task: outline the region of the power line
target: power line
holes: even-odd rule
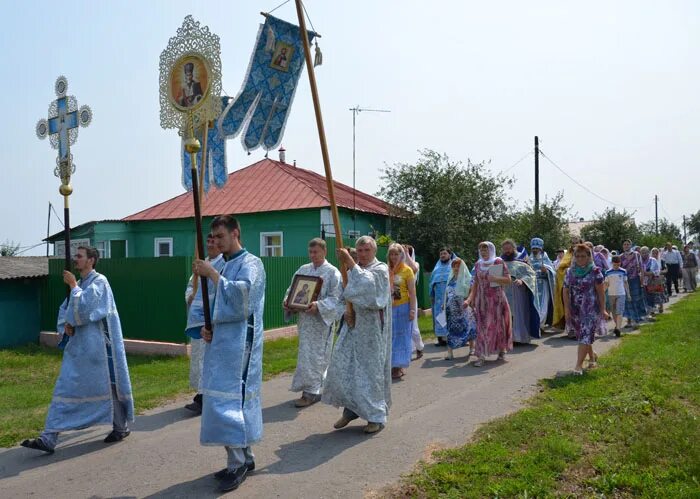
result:
[[[634,206],[627,206],[616,203],[612,201],[601,196],[581,183],[575,179],[565,171],[559,166],[551,159],[540,149],[540,154],[544,157],[556,168],[568,178],[573,182],[586,191],[596,197],[603,201],[612,205],[627,209],[635,210],[648,207],[650,205]]]
[[[50,204],[52,212],[56,217],[60,223],[61,225],[65,227],[63,220],[60,218],[53,205],[54,204]]]
[[[534,153],[530,151],[524,155],[517,161],[505,170],[501,172],[501,174],[505,174],[506,173],[515,167],[528,157]]]
[[[34,245],[26,247],[20,251],[19,251],[14,254],[18,255],[37,247],[42,246],[46,243],[45,242],[41,242]]]

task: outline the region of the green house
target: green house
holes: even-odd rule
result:
[[[220,189],[212,189],[205,197],[202,204],[203,225],[205,234],[213,217],[222,214],[234,214],[241,224],[243,243],[249,251],[259,256],[306,256],[307,242],[314,237],[335,238],[335,233],[331,215],[326,179],[317,173],[285,163],[266,158],[251,165],[231,173],[225,186]],[[119,220],[92,221],[70,229],[73,249],[82,244],[96,246],[103,258],[193,256],[195,246],[193,206],[191,193],[185,193]],[[334,181],[336,197],[344,239],[352,239],[363,235],[391,234],[391,222],[388,204],[375,197]],[[64,254],[63,231],[51,236],[46,240],[54,243],[55,256]]]

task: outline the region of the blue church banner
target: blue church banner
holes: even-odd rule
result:
[[[259,29],[254,50],[242,88],[235,98],[223,97],[223,110],[215,127],[208,130],[208,157],[204,175],[204,188],[206,192],[211,186],[222,187],[227,180],[226,150],[225,143],[227,139],[233,138],[240,134],[244,150],[250,152],[261,147],[267,151],[277,148],[281,142],[300,76],[304,66],[304,51],[299,27],[267,14],[265,23]],[[183,186],[191,191],[189,156],[182,148]],[[315,33],[308,30],[309,43],[316,37]],[[202,165],[200,152],[198,156],[198,165]]]

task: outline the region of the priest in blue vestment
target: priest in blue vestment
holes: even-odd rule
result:
[[[225,261],[223,268],[219,273],[208,261],[198,260],[193,261],[193,273],[211,279],[215,288],[214,301],[209,305],[212,309],[212,332],[202,326],[201,335],[206,343],[201,384],[203,397],[200,444],[211,446],[224,446],[228,457],[227,466],[214,475],[219,481],[219,491],[224,492],[236,489],[256,467],[251,445],[261,440],[263,431],[261,395],[262,376],[263,318],[265,287],[265,271],[261,260],[246,251],[241,244],[238,220],[229,215],[217,216],[211,223],[211,231]]]
[[[537,280],[535,271],[529,264],[518,260],[518,255],[514,241],[506,239],[502,244],[502,253],[501,258],[508,268],[511,279],[511,285],[504,288],[511,312],[513,336],[513,341],[519,343],[530,343],[531,338],[540,338],[540,317],[539,304],[536,300],[537,294]]]
[[[205,343],[200,334],[201,328],[204,324],[204,312],[201,286],[197,285],[195,293],[194,289],[196,281],[193,274],[189,280],[185,294],[185,298],[188,309],[185,333],[190,339],[190,370],[189,375],[190,387],[197,391],[192,402],[184,406],[187,410],[191,411],[197,415],[201,415],[202,409],[201,378],[203,366],[204,348]],[[209,233],[206,240],[207,259],[218,272],[222,270],[225,262],[212,234]],[[215,297],[216,288],[210,280],[208,289],[209,301],[211,304]]]
[[[94,270],[100,255],[95,248],[80,246],[76,251],[74,264],[81,277],[79,282],[70,271],[64,271],[63,280],[70,289],[70,294],[59,309],[57,329],[66,339],[60,373],[55,386],[44,429],[39,438],[22,441],[22,446],[50,453],[54,452],[60,432],[82,429],[96,425],[111,424],[114,429],[103,441],[109,443],[121,441],[129,435],[128,422],[133,421],[134,409],[130,382],[120,322],[112,292],[107,278]]]
[[[429,287],[432,306],[432,313],[434,332],[437,339],[437,344],[444,347],[447,343],[448,330],[446,322],[440,318],[445,316],[440,314],[444,311],[445,291],[448,279],[451,269],[451,263],[455,256],[451,249],[445,246],[440,249],[439,258],[431,274],[431,278]]]
[[[549,317],[551,325],[551,317],[553,313],[553,305],[552,298],[554,295],[554,287],[556,280],[556,276],[554,266],[544,249],[544,240],[536,237],[531,240],[531,254],[528,260],[536,274],[537,284],[537,302],[539,307],[540,317],[540,329],[544,328]]]

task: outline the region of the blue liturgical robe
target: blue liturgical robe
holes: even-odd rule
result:
[[[518,343],[530,343],[531,337],[540,338],[540,313],[537,287],[538,283],[536,273],[529,264],[517,260],[505,261],[512,280],[521,279],[524,285],[520,286],[513,284],[504,288],[505,293],[511,310],[513,333],[513,340]]]
[[[439,337],[446,337],[448,333],[446,325],[442,326],[436,319],[444,308],[445,291],[451,268],[452,258],[448,262],[444,263],[440,260],[438,260],[431,274],[430,287],[430,296],[434,301],[432,308],[432,312],[434,331],[435,335]]]
[[[113,404],[111,382],[115,385],[118,400],[126,407],[127,421],[133,421],[134,411],[131,387],[120,322],[112,292],[106,277],[93,270],[86,278],[80,280],[77,287],[71,290],[70,297],[60,305],[57,328],[58,333],[64,333],[65,324],[74,325],[75,333],[65,345],[60,373],[55,386],[45,425],[45,432],[57,432],[81,429],[96,425],[113,423]]]
[[[261,400],[263,333],[263,317],[265,286],[265,271],[261,260],[242,249],[225,263],[216,289],[212,315],[213,341],[205,347],[204,362],[202,378],[203,407],[200,437],[201,444],[245,448],[262,439],[263,429]]]
[[[187,322],[185,334],[195,339],[201,339],[200,331],[202,326],[204,326],[204,316],[202,294],[201,282],[200,282],[192,302],[189,307],[187,317]],[[225,261],[222,255],[220,255],[211,260],[207,259],[215,269],[219,272],[224,268]],[[208,279],[208,290],[210,310],[215,299],[216,289],[211,279]],[[191,293],[194,277],[190,278],[186,294]]]
[[[540,326],[544,327],[550,310],[553,308],[552,301],[554,294],[554,287],[556,280],[556,274],[553,265],[546,252],[540,252],[538,256],[532,255],[528,258],[533,269],[536,273],[537,279],[537,299],[540,315]]]

